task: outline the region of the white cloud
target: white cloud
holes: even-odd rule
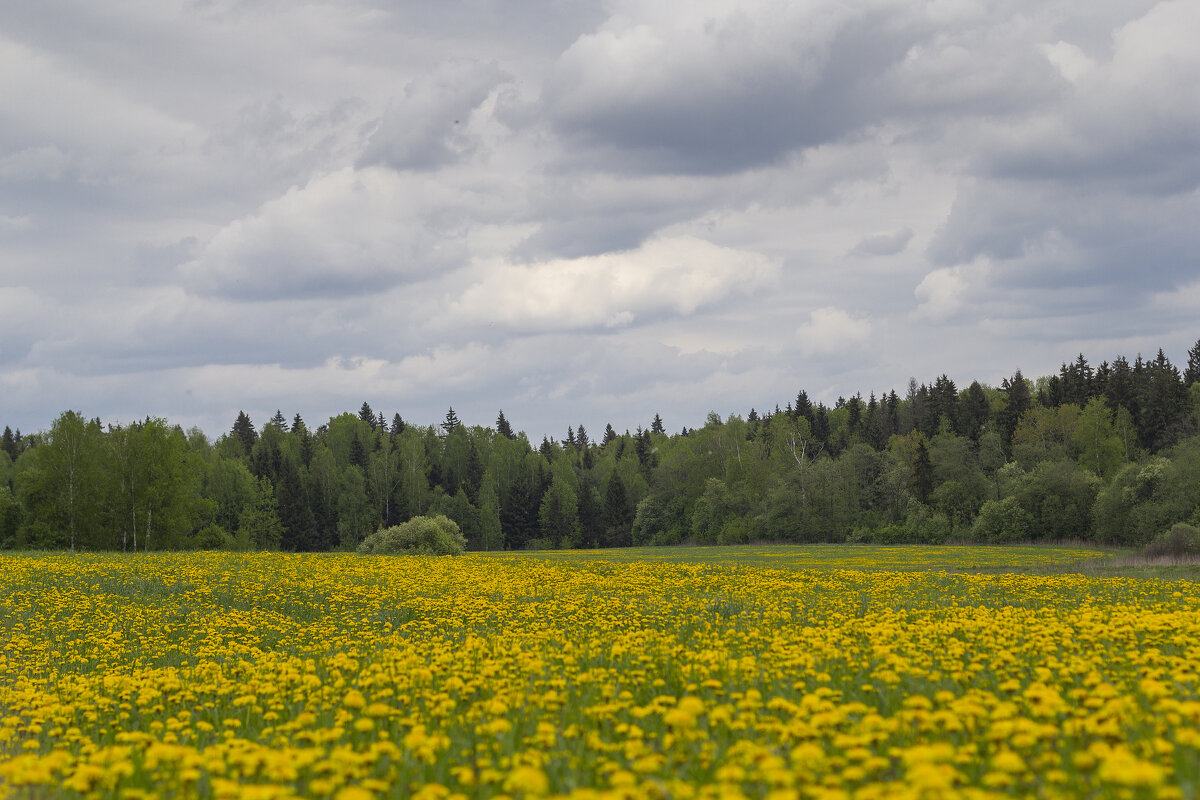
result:
[[[967,288],[967,282],[962,267],[956,267],[936,269],[926,275],[914,291],[918,303],[915,318],[933,321],[944,321],[954,316],[962,309],[964,296]]]
[[[837,354],[855,350],[868,341],[872,332],[872,324],[868,319],[852,317],[849,313],[842,309],[834,307],[823,307],[811,311],[809,321],[801,325],[796,332],[802,351],[809,356]]]
[[[653,239],[635,250],[523,265],[496,263],[486,265],[485,275],[450,303],[451,316],[457,320],[500,323],[519,330],[581,330],[625,327],[644,317],[665,315],[688,316],[700,308],[733,296],[746,296],[769,284],[778,276],[779,264],[760,254],[718,246],[693,236]]]
[[[206,243],[195,259],[180,268],[189,287],[200,293],[256,300],[311,296],[342,297],[383,291],[395,285],[435,276],[465,263],[467,254],[464,238],[472,215],[473,199],[444,181],[395,173],[384,168],[344,169],[315,179],[262,206],[256,213],[226,226]]]

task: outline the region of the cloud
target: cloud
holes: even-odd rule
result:
[[[855,350],[868,341],[872,332],[872,325],[868,319],[852,317],[847,311],[834,307],[823,307],[811,311],[809,321],[801,325],[796,332],[802,350],[807,356],[830,355]]]
[[[849,255],[870,256],[889,256],[898,254],[904,250],[913,237],[913,231],[908,225],[894,231],[873,234],[863,238],[849,251]]]
[[[964,296],[968,286],[963,267],[954,267],[933,270],[926,275],[914,291],[918,303],[915,318],[935,321],[942,321],[954,317],[963,307]]]
[[[246,300],[263,300],[318,296],[336,298],[383,291],[399,284],[434,276],[465,263],[467,253],[464,240],[470,205],[454,188],[434,180],[413,178],[380,168],[357,170],[347,168],[315,179],[262,206],[256,213],[225,226],[202,247],[196,258],[180,267],[185,283],[196,293]]]
[[[441,63],[433,70],[412,81],[405,87],[403,98],[391,104],[368,142],[359,164],[367,166],[383,165],[398,169],[431,169],[453,161],[470,153],[478,144],[478,138],[471,135],[469,129],[472,115],[499,84],[512,78],[496,65],[461,59]]]
[[[597,148],[610,166],[622,165],[631,170],[717,174],[770,164],[788,152],[834,140],[880,114],[877,79],[887,66],[902,59],[910,43],[890,29],[897,19],[885,3],[854,6],[831,2],[784,4],[762,1],[729,6],[713,2],[682,16],[670,3],[648,2],[625,5],[595,32],[580,36],[561,56],[546,80],[541,99],[545,114],[559,132],[583,146]]]
[[[736,296],[746,296],[769,284],[778,276],[779,264],[757,253],[718,246],[692,236],[653,239],[635,250],[523,265],[499,263],[487,265],[486,273],[449,305],[454,319],[496,323],[520,330],[577,330],[617,328],[664,315],[688,316],[700,308]]]

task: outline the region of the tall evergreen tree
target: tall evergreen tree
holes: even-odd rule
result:
[[[305,424],[300,414],[297,412],[294,417],[292,422],[291,429],[291,433],[298,433],[306,429]]]
[[[461,423],[452,406],[451,405],[441,426],[441,427],[446,435],[450,434],[454,429],[458,427]]]
[[[603,546],[612,547],[630,546],[632,542],[632,526],[634,514],[629,498],[627,489],[618,474],[614,472],[609,480],[602,515],[604,530]]]
[[[984,427],[990,419],[991,407],[986,393],[979,381],[973,381],[964,393],[959,405],[959,425],[957,426],[961,433],[977,443]]]
[[[393,417],[389,433],[394,436],[402,434],[407,426],[399,413],[395,413]]]
[[[297,467],[290,457],[285,456],[281,459],[278,482],[275,484],[277,513],[282,524],[281,546],[287,551],[311,551],[317,549],[316,521],[308,500],[307,494]]]
[[[1187,363],[1183,375],[1183,382],[1186,387],[1190,387],[1193,383],[1200,382],[1200,340],[1187,352]]]
[[[496,421],[496,433],[510,440],[515,440],[516,436],[509,422],[506,418],[501,408]]]
[[[249,416],[243,411],[239,411],[238,416],[232,428],[232,434],[237,438],[241,445],[243,454],[248,457],[252,454],[253,448],[258,436],[257,432]]]
[[[660,415],[656,412],[650,428],[650,433],[665,435],[665,430],[663,421]]]
[[[282,431],[287,431],[287,425],[286,420],[280,409],[278,409],[270,420],[270,424],[275,426]]]
[[[618,437],[610,422],[607,423],[601,446],[606,446],[611,442],[617,439]]]
[[[1006,402],[999,414],[999,421],[1005,444],[1011,445],[1012,438],[1020,418],[1031,406],[1031,394],[1026,381],[1018,368],[1011,379],[1003,379],[1001,387],[1005,395]]]
[[[364,422],[373,427],[377,424],[377,418],[372,408],[367,401],[364,401],[359,412],[359,418]]]
[[[2,439],[0,442],[0,449],[7,453],[12,461],[15,462],[19,454],[17,448],[17,442],[12,430],[9,426],[5,426]]]

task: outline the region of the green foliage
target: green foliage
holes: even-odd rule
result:
[[[1186,523],[1176,523],[1166,532],[1157,537],[1145,547],[1145,554],[1150,557],[1165,557],[1178,559],[1193,558],[1200,556],[1200,529]]]
[[[982,506],[971,530],[972,537],[975,541],[992,544],[998,544],[1029,541],[1033,524],[1032,515],[1022,507],[1015,497],[1010,496],[998,501],[988,501]]]
[[[437,555],[459,555],[464,551],[467,542],[456,523],[444,515],[439,514],[432,516],[418,516],[402,524],[382,529],[368,536],[357,548],[358,553],[364,555],[397,555],[414,554]]]

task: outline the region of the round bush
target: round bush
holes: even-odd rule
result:
[[[368,536],[357,549],[360,554],[394,555],[411,554],[444,555],[460,555],[466,546],[466,539],[455,522],[444,515],[439,514],[432,516],[421,516],[415,517],[402,524],[380,530]]]

